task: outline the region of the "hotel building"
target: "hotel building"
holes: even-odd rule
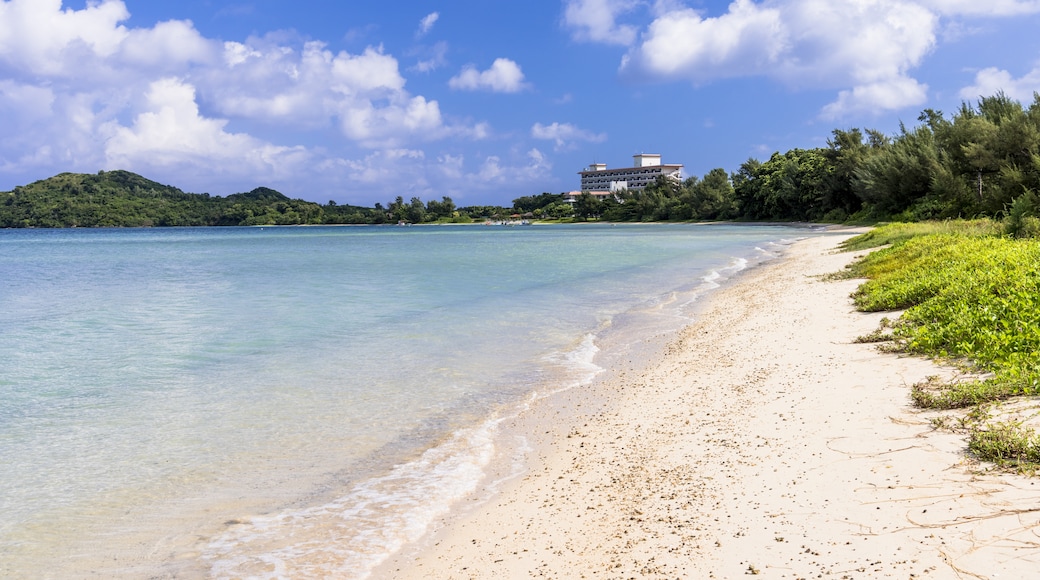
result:
[[[633,156],[633,167],[613,169],[607,169],[606,164],[600,163],[591,164],[586,170],[579,172],[581,176],[581,184],[580,191],[585,192],[614,192],[625,189],[632,190],[642,189],[656,181],[659,176],[663,176],[677,183],[681,183],[683,164],[661,164],[661,154],[639,154]]]

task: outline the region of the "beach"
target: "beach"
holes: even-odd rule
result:
[[[856,337],[870,333],[888,313],[856,313],[849,297],[861,280],[824,280],[860,254],[836,252],[836,245],[852,233],[808,238],[791,245],[784,258],[755,268],[709,296],[692,324],[678,333],[662,352],[610,368],[594,385],[542,398],[503,428],[502,441],[522,441],[530,447],[520,475],[497,479],[493,469],[477,491],[435,522],[422,540],[401,550],[373,572],[375,578],[739,578],[754,575],[771,578],[1018,578],[1034,576],[1040,561],[1040,491],[1032,478],[996,472],[969,459],[963,436],[932,429],[933,412],[916,411],[909,403],[909,386],[930,376],[954,373],[927,360],[879,352],[876,345],[855,343]],[[497,473],[517,473],[504,466]]]

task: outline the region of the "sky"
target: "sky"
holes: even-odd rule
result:
[[[702,176],[717,166],[733,173],[747,158],[766,159],[775,151],[826,146],[833,129],[868,128],[895,135],[901,122],[913,127],[924,108],[950,111],[1000,91],[1029,105],[1040,83],[1040,0],[735,0],[411,0],[0,0],[0,192],[60,173],[124,169],[189,192],[225,195],[267,186],[295,198],[370,206],[395,199],[451,197],[457,205],[507,205],[520,196],[579,189],[579,172],[593,162],[629,168],[636,153],[661,153],[663,163],[683,163],[685,176]]]

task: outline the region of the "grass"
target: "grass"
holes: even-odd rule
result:
[[[868,279],[852,294],[856,307],[866,312],[903,311],[895,322],[885,320],[877,331],[858,340],[865,342],[886,342],[885,349],[955,361],[987,378],[946,384],[929,381],[912,387],[911,398],[917,407],[932,409],[952,409],[978,406],[1015,397],[1040,395],[1040,240],[1003,238],[1001,223],[988,220],[969,221],[885,225],[848,241],[844,248],[850,250],[887,246],[856,261],[845,275]],[[971,430],[970,449],[981,458],[1000,462],[1007,461],[1040,463],[1040,436],[1014,422],[992,423]]]
[[[981,459],[999,464],[1032,471],[1040,464],[1040,437],[1035,430],[1016,422],[991,423],[984,427],[972,429],[969,439],[969,450]]]
[[[945,410],[973,407],[987,403],[1004,400],[1023,393],[1015,385],[994,381],[972,381],[963,383],[947,384],[931,380],[911,386],[911,399],[917,407],[930,409]]]
[[[943,233],[968,236],[978,236],[999,235],[1003,230],[1003,225],[993,220],[982,219],[978,220],[960,220],[932,221],[908,223],[896,222],[884,224],[866,233],[847,240],[842,246],[844,250],[853,251],[875,248],[886,245],[893,245],[919,236]]]

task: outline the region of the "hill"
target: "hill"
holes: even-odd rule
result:
[[[128,171],[118,170],[86,174],[64,173],[4,192],[0,192],[0,228],[42,227],[47,228],[82,227],[220,226],[251,225],[285,225],[339,223],[376,223],[386,218],[381,213],[369,208],[330,204],[326,206],[298,199],[292,199],[272,189],[260,187],[249,192],[232,194],[224,197],[184,192],[175,187],[158,183]]]

